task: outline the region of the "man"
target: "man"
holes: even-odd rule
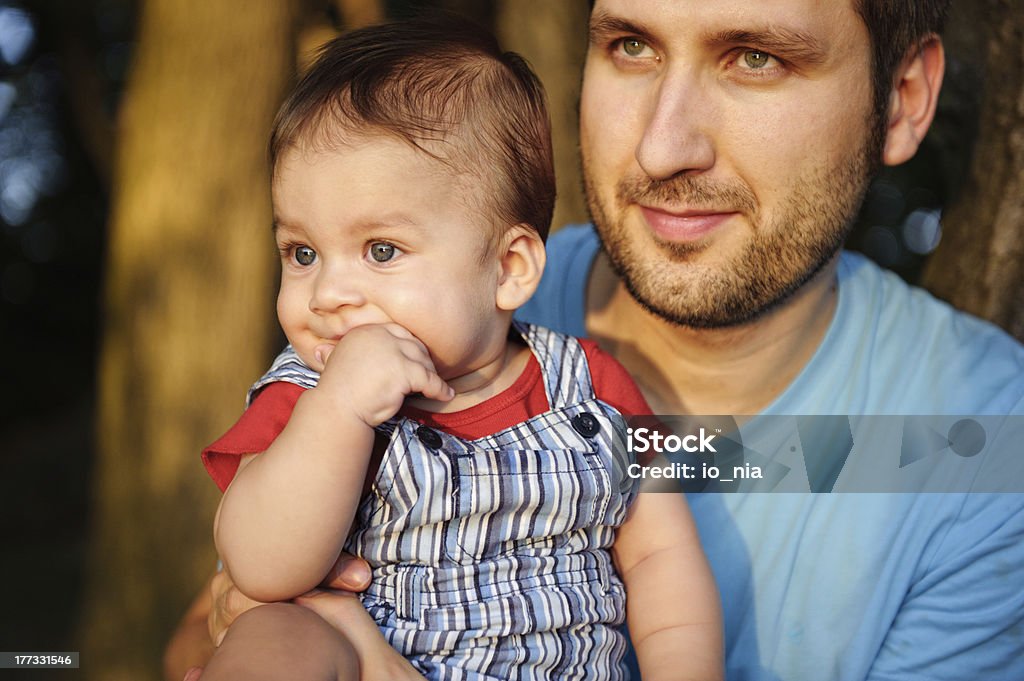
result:
[[[667,414],[1024,414],[1024,348],[991,326],[959,314],[852,254],[838,252],[875,168],[913,157],[932,120],[945,64],[938,33],[948,2],[941,0],[778,0],[762,4],[745,0],[596,0],[592,13],[581,103],[581,145],[588,200],[595,226],[566,229],[551,238],[546,279],[523,317],[567,332],[594,337],[632,372],[656,412]],[[693,494],[689,499],[720,589],[725,616],[728,679],[1024,679],[1024,598],[1019,587],[1024,556],[1024,503],[1019,495],[953,494]],[[224,576],[217,580],[216,631],[244,607]],[[306,602],[341,627],[352,599],[323,593]],[[351,587],[360,582],[359,563],[346,562],[340,573]],[[207,607],[197,606],[191,621],[201,627]]]

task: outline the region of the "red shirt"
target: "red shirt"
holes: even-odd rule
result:
[[[550,410],[539,365],[532,353],[525,368],[512,386],[497,395],[467,409],[449,413],[433,413],[410,407],[403,407],[401,415],[467,440],[480,439]],[[209,473],[220,489],[225,490],[237,471],[240,455],[264,452],[285,427],[297,401],[305,388],[286,382],[275,382],[263,388],[232,428],[202,452],[202,459]],[[616,409],[625,417],[650,414],[650,407],[625,369],[592,340],[580,339],[587,358],[596,397]]]

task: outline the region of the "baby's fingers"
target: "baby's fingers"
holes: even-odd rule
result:
[[[328,359],[333,352],[335,348],[334,344],[323,343],[318,345],[314,349],[314,354],[315,360],[319,363],[319,367],[312,367],[315,369],[322,371],[325,366]]]
[[[394,322],[388,322],[380,326],[397,339],[409,341],[416,345],[425,353],[427,353],[427,348],[420,340],[404,327]]]
[[[443,401],[450,401],[455,395],[454,390],[431,368],[415,362],[410,362],[411,368],[409,374],[411,393],[419,393],[428,399]]]

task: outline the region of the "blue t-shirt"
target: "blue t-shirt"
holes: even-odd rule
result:
[[[936,494],[799,493],[743,494],[691,494],[689,501],[721,593],[726,629],[726,671],[729,681],[826,679],[853,680],[1024,679],[1024,494],[940,493]],[[997,327],[956,311],[857,254],[843,252],[838,267],[838,299],[834,318],[817,352],[787,389],[762,413],[770,415],[989,415],[1024,414],[1024,348]],[[519,314],[523,319],[577,335],[585,335],[585,283],[600,244],[590,226],[559,230],[548,242],[548,264],[538,292]]]

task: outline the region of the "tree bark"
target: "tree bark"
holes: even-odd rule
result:
[[[968,178],[962,193],[945,216],[943,241],[928,263],[924,278],[925,287],[955,306],[996,323],[1024,341],[1024,176],[1024,3],[1020,0],[980,0],[969,8],[983,28],[985,57],[985,86],[978,134]]]
[[[199,463],[198,451],[237,419],[246,387],[265,368],[275,339],[272,306],[275,272],[265,148],[270,122],[295,66],[293,2],[251,3],[241,1],[149,0],[142,9],[138,44],[121,111],[104,297],[105,317],[99,372],[98,458],[94,484],[91,553],[79,630],[83,677],[108,681],[158,679],[162,648],[181,613],[213,568],[212,519],[218,495]]]
[[[558,197],[551,228],[556,229],[566,224],[587,220],[578,150],[578,106],[582,69],[587,46],[587,22],[590,10],[587,0],[500,0],[497,7],[496,32],[504,48],[518,52],[527,59],[544,84],[548,99],[551,118]]]

